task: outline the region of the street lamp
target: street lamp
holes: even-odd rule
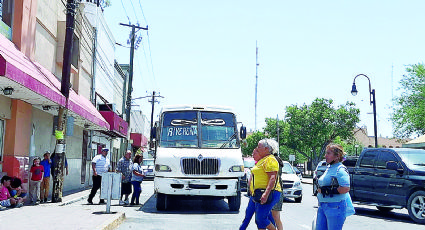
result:
[[[376,110],[376,106],[375,93],[375,89],[371,89],[371,85],[369,77],[364,74],[359,74],[354,78],[353,83],[351,93],[353,96],[356,96],[358,92],[356,88],[356,86],[355,81],[358,76],[363,76],[367,78],[369,82],[370,101],[370,105],[371,103],[373,107],[374,123],[374,128],[375,144],[375,148],[379,147],[378,146],[377,135],[377,129]]]
[[[357,151],[357,150],[359,146],[359,145],[356,144],[355,146],[356,154],[356,158],[358,156]]]

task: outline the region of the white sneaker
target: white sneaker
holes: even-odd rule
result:
[[[120,200],[119,201],[119,205],[124,205],[126,203],[124,201]]]
[[[129,201],[127,200],[124,201],[125,205],[129,205]]]

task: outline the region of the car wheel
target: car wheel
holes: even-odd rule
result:
[[[302,195],[301,197],[295,198],[295,202],[297,203],[301,203],[302,199]]]
[[[313,196],[317,196],[318,191],[318,187],[317,182],[316,180],[313,180]]]
[[[421,224],[425,224],[425,191],[415,191],[409,198],[407,206],[409,214],[409,215],[414,221]]]
[[[232,211],[239,211],[241,203],[241,193],[242,192],[238,191],[236,196],[234,196],[228,197],[228,202],[229,210]]]
[[[157,192],[156,207],[158,211],[162,211],[167,209],[167,206],[168,198],[166,194],[158,193]]]
[[[393,208],[387,207],[378,206],[376,207],[379,211],[384,212],[391,212],[389,211],[393,210]]]

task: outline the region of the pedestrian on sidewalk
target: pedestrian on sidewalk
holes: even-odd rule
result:
[[[93,204],[93,199],[97,192],[97,190],[101,188],[101,184],[102,174],[109,171],[110,167],[110,160],[106,157],[110,149],[104,148],[101,151],[101,153],[95,156],[92,161],[93,177],[92,175],[93,182],[93,186],[89,195],[88,200],[87,200],[89,204]],[[100,200],[99,204],[103,204],[105,203],[104,199],[100,199]]]
[[[13,177],[11,180],[10,185],[8,188],[10,195],[16,199],[18,199],[19,202],[23,204],[25,202],[27,194],[27,191],[23,188],[21,179],[17,177]]]
[[[22,202],[19,202],[19,199],[16,199],[10,196],[10,194],[8,188],[10,185],[11,181],[11,177],[5,175],[1,178],[0,191],[0,210],[3,210],[8,207],[18,207],[22,206]]]
[[[132,152],[129,150],[127,150],[124,156],[118,161],[117,168],[117,172],[122,173],[121,195],[121,197],[119,203],[121,205],[128,205],[129,203],[128,198],[132,191],[131,177],[132,175],[132,164],[131,160]],[[124,199],[123,201],[123,197],[124,195]]]
[[[44,158],[40,163],[44,168],[44,173],[43,180],[41,184],[41,188],[40,195],[41,203],[46,202],[47,202],[48,196],[49,196],[50,180],[51,162],[52,164],[50,157],[50,152],[48,151],[47,150],[44,154]]]
[[[319,203],[319,207],[317,211],[316,224],[316,230],[341,230],[346,218],[347,217],[355,213],[355,211],[349,194],[350,186],[350,180],[347,168],[342,164],[343,158],[345,154],[341,145],[331,144],[326,147],[326,152],[325,157],[326,161],[329,165],[325,172],[318,180],[319,185],[317,197]]]
[[[144,173],[141,167],[141,163],[143,162],[143,156],[141,155],[136,155],[133,161],[131,183],[133,186],[133,192],[130,205],[139,205],[139,198],[142,191],[141,186],[144,177]]]
[[[40,163],[40,158],[36,156],[33,160],[33,165],[31,166],[30,173],[30,200],[34,205],[38,205],[40,202],[40,189],[41,183],[43,180],[44,172],[44,168]]]

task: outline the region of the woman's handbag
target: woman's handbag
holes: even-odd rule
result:
[[[254,202],[259,203],[261,203],[261,198],[266,189],[255,189],[254,191],[253,198]],[[266,204],[270,203],[272,200],[272,194],[270,193],[266,202],[264,203]]]
[[[261,203],[261,198],[263,194],[266,190],[267,189],[255,189],[253,194],[252,195],[253,200],[257,203]],[[276,179],[275,185],[272,191],[270,192],[266,202],[263,204],[267,204],[271,202],[273,198],[272,193],[276,187],[278,179],[281,177],[277,176],[277,181]],[[253,180],[252,178],[253,187],[255,187],[254,184],[254,176],[252,173]]]

